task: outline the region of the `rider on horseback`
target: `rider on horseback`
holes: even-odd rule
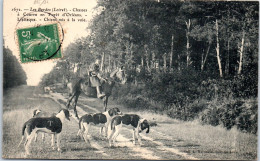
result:
[[[105,81],[105,79],[101,77],[99,63],[99,59],[97,59],[90,67],[89,75],[90,77],[90,83],[91,87],[96,87],[97,92],[97,96],[98,98],[102,98],[106,95],[103,93],[101,93],[100,88],[100,87],[102,83],[100,82]]]

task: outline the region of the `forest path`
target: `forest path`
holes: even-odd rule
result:
[[[50,145],[51,141],[51,137],[47,134],[45,140],[38,138],[37,142],[33,142],[31,146],[32,155],[26,158],[37,159],[132,159],[136,160],[145,159],[150,159],[179,160],[184,159],[188,160],[197,159],[206,159],[210,160],[215,159],[243,159],[248,160],[256,158],[257,136],[239,132],[236,130],[226,130],[220,127],[215,127],[207,125],[202,125],[196,122],[185,122],[176,120],[160,114],[149,111],[143,111],[127,108],[110,99],[108,103],[108,108],[118,107],[124,113],[132,113],[137,114],[151,122],[156,122],[158,126],[152,126],[148,135],[144,132],[141,133],[143,146],[133,145],[132,134],[131,129],[123,128],[121,134],[117,139],[117,143],[115,147],[109,147],[107,139],[99,134],[99,127],[91,126],[89,133],[90,141],[91,145],[84,142],[77,134],[79,127],[76,119],[71,119],[71,121],[65,121],[61,137],[61,145],[62,153],[52,149]],[[22,86],[8,90],[4,95],[3,114],[3,158],[23,158],[24,148],[23,146],[16,148],[21,138],[21,131],[23,123],[32,117],[32,111],[37,108],[45,111],[51,114],[56,113],[62,108],[65,108],[65,104],[68,98],[67,94],[58,93],[40,94],[34,94],[35,87]],[[80,117],[86,113],[94,113],[103,111],[103,105],[101,99],[90,98],[80,95],[77,108]]]
[[[133,145],[131,138],[130,140],[132,134],[132,130],[126,128],[122,130],[122,133],[118,137],[116,147],[111,149],[117,150],[117,148],[122,148],[127,147],[129,151],[122,151],[122,156],[128,156],[128,160],[132,158],[132,156],[136,156],[140,159],[150,159],[154,160],[163,159],[198,159],[192,156],[191,156],[186,153],[180,151],[173,146],[165,145],[162,141],[158,141],[158,139],[162,134],[156,130],[152,130],[153,134],[140,134],[143,139],[142,140],[144,145],[141,146],[137,145]],[[98,99],[92,98],[80,97],[77,107],[79,117],[87,113],[100,112],[103,110],[102,101]],[[92,146],[99,150],[103,155],[108,154],[104,156],[109,156],[108,152],[106,152],[104,148],[108,146],[108,141],[105,145],[97,140],[95,140],[91,137],[90,141]],[[61,103],[63,107],[67,99],[62,94],[58,93],[52,93],[50,98],[54,99],[56,103]],[[165,134],[163,136],[164,140],[165,138],[164,142],[174,142],[174,138],[173,138]],[[96,133],[98,133],[98,129],[91,127],[90,136],[92,133],[92,131],[97,130]],[[86,104],[86,102],[90,102],[94,103],[95,107]],[[119,107],[124,114],[124,108]],[[111,107],[116,105],[110,105],[109,108],[113,108]],[[112,157],[109,159],[118,159]],[[74,116],[74,120],[77,121],[77,120]],[[101,140],[105,140],[103,137]]]

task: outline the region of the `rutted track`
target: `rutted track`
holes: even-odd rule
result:
[[[144,159],[163,159],[157,156],[151,151],[145,148],[140,147],[136,147],[129,145],[128,146],[130,150],[134,152],[133,154],[136,156],[138,156]],[[100,153],[103,155],[109,156],[103,151],[103,147],[101,147],[98,143],[93,140],[91,136],[90,135],[89,139],[91,143],[91,147],[92,146],[97,149],[99,149]],[[52,93],[52,95],[54,97],[50,97],[58,103],[58,99],[60,99],[64,101],[66,101],[66,100],[63,96],[56,93]],[[82,109],[78,105],[77,108],[79,116],[81,116],[87,112]],[[120,134],[118,137],[121,141],[127,142],[129,140]],[[87,105],[83,105],[86,107],[91,110],[97,112],[101,112],[96,109]],[[77,120],[74,116],[73,118],[77,121]],[[64,105],[61,106],[65,107]]]
[[[156,140],[151,137],[146,136],[142,134],[141,135],[143,139],[144,140],[149,142],[149,144],[153,144],[154,145],[150,147],[148,146],[145,147],[136,145],[137,146],[133,146],[132,142],[128,139],[129,137],[124,136],[124,134],[118,136],[118,139],[117,139],[119,143],[117,145],[120,147],[127,147],[131,152],[126,154],[131,155],[129,158],[130,160],[132,155],[133,156],[138,156],[138,158],[143,159],[152,159],[156,160],[161,159],[185,159],[196,160],[199,158],[196,158],[175,148],[169,146],[163,145],[165,144],[161,142]],[[101,145],[90,136],[90,140],[91,144],[92,147],[98,149],[98,153],[102,154],[104,156],[114,159],[113,156],[114,155],[110,156],[107,151],[107,148],[102,147],[102,145]],[[98,110],[88,105],[84,104],[85,105],[79,104],[78,103],[77,108],[77,109],[79,116],[81,116],[89,111],[90,112],[101,112]],[[49,95],[44,95],[44,97],[48,97],[53,99],[54,101],[58,103],[64,108],[65,108],[64,104],[60,103],[62,102],[66,102],[66,101],[65,97],[60,94],[56,93],[52,93]],[[172,137],[161,133],[154,130],[150,131],[155,134],[161,136],[166,139],[169,139],[169,141],[172,141]],[[169,155],[170,153],[171,157],[165,157],[163,154],[165,153]],[[132,134],[131,130],[127,129],[128,133]],[[83,110],[83,108],[87,110],[87,111]]]

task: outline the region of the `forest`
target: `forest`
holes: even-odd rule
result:
[[[27,77],[25,72],[15,56],[13,54],[11,50],[3,44],[3,88],[5,92],[7,89],[21,85],[26,85],[27,83],[26,84]]]
[[[186,121],[199,120],[202,124],[219,125],[229,129],[236,127],[244,132],[257,133],[257,100],[258,78],[258,16],[259,2],[226,2],[222,1],[202,2],[190,2],[167,0],[145,0],[99,0],[95,9],[96,15],[86,29],[90,34],[77,40],[64,49],[63,58],[59,60],[51,72],[43,76],[39,86],[43,87],[55,84],[63,84],[65,88],[68,82],[87,73],[89,65],[97,59],[101,59],[101,69],[103,73],[108,73],[117,68],[123,66],[127,76],[127,83],[123,85],[116,85],[112,94],[112,98],[127,107],[140,110],[150,110],[158,113],[162,113],[174,118]]]

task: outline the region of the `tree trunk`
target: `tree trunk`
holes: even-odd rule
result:
[[[150,64],[149,66],[150,62],[149,64],[149,58],[147,54],[146,59],[147,70],[150,71]]]
[[[209,44],[205,55],[205,59],[204,57],[204,53],[202,56],[201,69],[201,71],[203,71],[205,66],[206,61],[208,56],[211,44],[210,42]]]
[[[149,57],[147,50],[146,48],[145,51],[146,55],[145,53],[146,57],[146,62],[147,70],[150,71]]]
[[[153,51],[152,56],[151,65],[151,69],[154,69],[155,67],[155,53]]]
[[[219,44],[218,29],[218,22],[216,19],[216,33],[217,45],[216,49],[217,57],[218,65],[219,67],[220,77],[223,77],[222,70],[221,62],[219,48]]]
[[[167,63],[166,59],[167,55],[166,52],[163,56],[164,63],[163,68],[164,66],[164,72],[166,72],[167,68]]]
[[[133,43],[131,41],[130,52],[130,67],[132,70],[133,66]]]
[[[116,60],[114,60],[113,66],[113,70],[116,69]]]
[[[170,58],[169,67],[171,71],[172,65],[172,63],[173,51],[174,39],[174,35],[172,35],[171,49]]]
[[[77,64],[75,63],[73,63],[73,73],[76,73]]]
[[[109,63],[108,72],[111,72],[111,56],[109,54]]]
[[[178,69],[180,72],[181,66],[180,54],[178,54]]]
[[[100,69],[103,73],[104,67],[104,65],[105,53],[103,52],[101,60],[101,65]]]
[[[141,60],[141,65],[143,69],[144,66],[144,59],[142,55]]]
[[[186,21],[187,30],[186,28],[186,37],[187,41],[186,48],[186,54],[187,68],[190,64],[191,66],[192,61],[191,63],[190,53],[190,49],[191,47],[189,41],[190,26],[191,25],[190,18],[187,23]]]
[[[229,73],[229,62],[230,52],[229,54],[230,50],[229,52],[230,48],[230,44],[229,37],[228,38],[228,42],[226,43],[228,43],[227,47],[228,49],[226,62],[225,69],[225,74],[228,75]]]
[[[244,42],[245,36],[245,32],[244,29],[242,35],[241,46],[239,52],[240,56],[239,63],[238,74],[241,74],[242,70],[243,58]]]
[[[229,54],[230,50],[230,35],[229,37],[230,33],[230,27],[228,26],[230,23],[229,18],[230,20],[230,14],[229,5],[228,8],[228,14],[227,19],[228,17],[227,33],[227,51],[228,49],[226,59],[225,70],[225,74],[228,75],[229,73],[230,64],[229,63],[230,59],[229,61],[230,57],[229,59],[230,55],[230,52]]]

